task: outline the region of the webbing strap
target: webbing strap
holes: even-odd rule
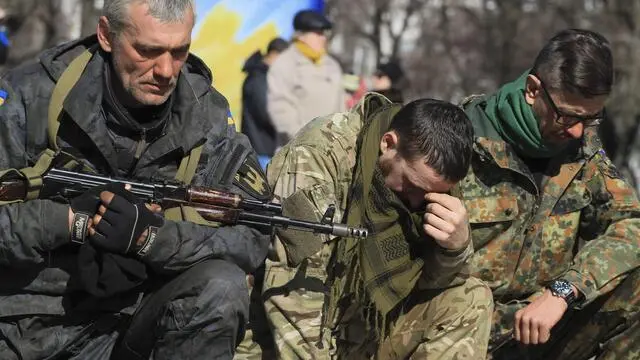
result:
[[[201,225],[212,227],[219,227],[221,223],[206,220],[200,215],[194,207],[181,205],[181,206],[176,207],[164,210],[164,217],[169,220],[176,221],[186,221]]]
[[[201,156],[202,150],[204,145],[199,145],[193,149],[182,159],[174,179],[184,184],[190,184],[192,181],[196,171]]]
[[[26,190],[26,198],[13,201],[0,201],[0,205],[2,205],[30,200],[38,198],[43,182],[42,176],[50,167],[56,153],[48,149],[42,153],[37,162],[31,167],[23,168],[19,170],[15,169],[9,169],[0,171],[0,179],[5,177],[10,178],[16,178],[21,179],[26,182],[27,189]]]
[[[6,178],[9,179],[20,179],[25,182],[27,187],[25,199],[21,199],[13,201],[0,201],[0,205],[19,202],[36,199],[39,197],[43,184],[43,175],[51,168],[54,161],[59,163],[61,158],[66,161],[62,167],[69,170],[75,170],[81,164],[67,153],[61,152],[55,152],[50,149],[45,149],[33,166],[20,169],[9,169],[0,171],[0,179]],[[92,170],[85,166],[82,171],[89,172]]]
[[[203,144],[194,148],[186,155],[182,158],[174,179],[184,184],[190,184],[192,181],[197,169],[204,145]],[[194,207],[180,205],[180,206],[164,210],[164,217],[169,220],[176,221],[187,221],[202,225],[213,227],[220,227],[219,223],[206,220],[200,215]]]
[[[75,58],[69,65],[58,80],[51,97],[48,110],[48,126],[49,146],[54,150],[58,150],[57,139],[57,135],[60,125],[60,117],[62,113],[64,101],[71,90],[80,78],[90,60],[93,54],[90,50],[85,50],[82,54]]]
[[[28,186],[25,200],[32,200],[38,198],[41,189],[43,184],[43,174],[50,168],[54,158],[55,158],[56,154],[53,150],[47,148],[41,155],[34,166],[21,169],[20,171],[25,177]]]

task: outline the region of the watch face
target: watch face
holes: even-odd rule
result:
[[[565,297],[573,293],[573,291],[569,282],[565,281],[554,281],[551,286],[551,289],[558,295],[562,297]]]

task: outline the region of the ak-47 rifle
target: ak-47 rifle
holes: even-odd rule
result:
[[[130,185],[129,191],[147,203],[158,204],[164,209],[180,206],[188,206],[194,208],[205,220],[227,224],[240,224],[252,226],[269,226],[299,230],[345,237],[365,238],[368,230],[361,228],[355,228],[333,222],[335,207],[329,207],[320,222],[305,221],[282,216],[282,208],[280,204],[243,198],[239,195],[220,191],[211,188],[183,185],[166,181],[150,184],[52,168],[43,175],[43,184],[39,198],[61,198],[70,199],[81,194],[94,187],[113,183]],[[26,181],[19,179],[0,180],[0,201],[10,201],[26,199],[27,189]]]

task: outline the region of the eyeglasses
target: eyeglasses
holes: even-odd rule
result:
[[[595,115],[589,116],[582,116],[574,114],[567,114],[562,112],[557,106],[551,97],[544,84],[540,77],[534,74],[538,79],[540,81],[541,87],[546,98],[554,111],[555,115],[554,121],[560,125],[564,127],[568,128],[572,127],[581,122],[582,122],[585,127],[590,127],[599,125],[604,119],[606,114],[604,109],[599,113]]]

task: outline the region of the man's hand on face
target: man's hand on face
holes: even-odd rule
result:
[[[426,193],[425,198],[427,203],[423,221],[423,228],[426,234],[434,239],[439,246],[448,250],[460,250],[464,248],[468,245],[469,237],[469,231],[468,214],[461,200],[448,194],[438,193]]]
[[[514,336],[516,340],[526,345],[531,345],[544,344],[549,340],[551,330],[560,320],[569,306],[563,298],[555,296],[547,288],[544,293],[531,302],[528,306],[518,311],[515,315]],[[574,293],[578,292],[574,287]]]

